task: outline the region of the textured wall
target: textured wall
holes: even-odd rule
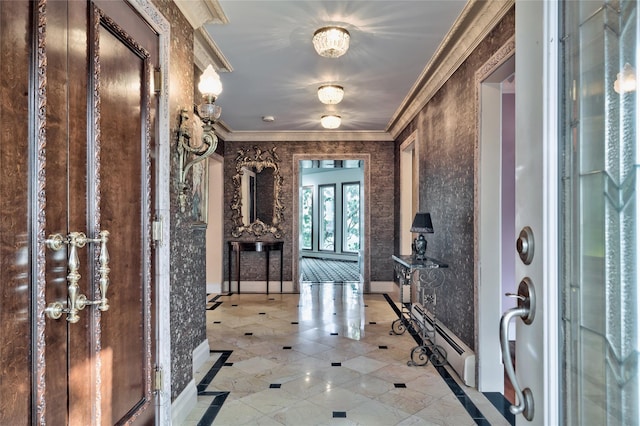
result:
[[[393,265],[391,259],[393,253],[395,189],[393,185],[394,144],[389,142],[234,142],[225,145],[225,207],[229,213],[225,221],[225,239],[232,239],[231,232],[230,208],[233,191],[231,177],[235,172],[235,159],[237,151],[241,147],[246,149],[257,146],[267,151],[276,145],[280,163],[280,171],[283,178],[282,198],[284,206],[284,277],[285,281],[292,279],[293,238],[297,238],[297,233],[293,228],[294,222],[292,217],[293,205],[297,200],[294,196],[294,186],[297,182],[297,177],[293,175],[293,154],[317,155],[318,160],[328,155],[355,154],[370,154],[371,183],[369,188],[371,225],[370,252],[370,281],[391,281],[393,277]],[[242,254],[242,280],[264,280],[264,254],[260,253],[247,252]],[[278,261],[272,261],[270,277],[279,277]],[[225,265],[229,254],[225,251]],[[252,240],[247,235],[242,240]],[[225,276],[227,279],[227,268],[225,267]]]
[[[190,216],[191,197],[183,214],[178,205],[176,186],[171,184],[171,259],[180,260],[171,262],[170,273],[171,289],[170,294],[172,362],[171,369],[172,382],[171,387],[172,401],[180,394],[193,377],[192,366],[192,351],[206,339],[205,309],[206,291],[205,246],[205,227],[193,227],[193,220]],[[180,110],[193,105],[194,70],[193,61],[193,30],[186,19],[172,1],[155,0],[154,3],[171,24],[170,58],[170,82],[169,105],[170,114],[171,156],[171,183],[175,182],[177,166],[177,152],[174,148],[177,142],[177,132]]]
[[[445,84],[429,101],[420,113],[402,132],[396,142],[396,148],[417,128],[418,134],[421,172],[419,188],[420,210],[431,212],[435,234],[426,236],[429,242],[428,254],[449,263],[444,287],[439,290],[437,314],[439,319],[471,348],[475,347],[473,323],[475,317],[474,286],[474,237],[474,179],[474,147],[478,138],[475,99],[475,73],[515,32],[515,15],[512,9],[481,43]]]

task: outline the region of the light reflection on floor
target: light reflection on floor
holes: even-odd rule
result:
[[[196,381],[215,368],[215,377],[202,387],[207,389],[198,398],[198,405],[183,425],[317,425],[334,424],[389,425],[473,425],[477,424],[508,425],[506,421],[479,392],[465,387],[455,394],[442,376],[432,365],[413,367],[407,365],[410,352],[417,344],[409,334],[389,335],[391,322],[398,317],[383,294],[362,294],[357,283],[303,285],[300,294],[246,294],[220,295],[209,305],[217,307],[207,311],[207,334],[211,349],[223,352],[228,358],[223,362],[219,361],[221,353],[212,353],[211,360],[197,372]],[[466,407],[472,399],[473,411]]]

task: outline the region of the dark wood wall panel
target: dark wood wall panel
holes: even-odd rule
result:
[[[30,298],[31,287],[29,279],[30,273],[28,186],[29,164],[29,108],[30,44],[31,4],[27,1],[0,2],[0,117],[0,203],[0,322],[0,334],[0,425],[29,425],[31,397],[30,378],[31,313]]]

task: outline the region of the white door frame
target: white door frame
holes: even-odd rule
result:
[[[410,230],[413,218],[419,207],[419,194],[418,190],[419,174],[419,145],[416,130],[400,145],[400,162],[399,166],[400,182],[400,213],[399,246],[400,254],[405,255],[409,255],[413,252],[411,247],[413,238]]]
[[[162,230],[161,241],[156,245],[155,274],[155,298],[152,302],[155,306],[156,330],[156,360],[157,368],[161,369],[163,378],[162,389],[157,395],[156,418],[156,424],[171,424],[171,366],[170,277],[170,171],[171,167],[170,156],[172,138],[169,129],[169,98],[170,24],[150,0],[128,0],[132,6],[158,34],[159,40],[159,59],[162,77],[157,115],[158,131],[156,142],[157,149],[155,190],[156,198],[154,207],[158,217],[162,224]]]
[[[478,390],[485,392],[504,392],[504,372],[500,352],[498,326],[503,310],[502,303],[495,303],[502,300],[503,287],[508,284],[515,288],[515,283],[502,283],[503,264],[501,255],[507,247],[503,247],[502,216],[502,126],[502,91],[500,83],[515,71],[515,40],[512,38],[476,72],[476,104],[478,108],[479,138],[476,154],[476,163],[478,168],[476,185],[475,230],[476,274],[478,308],[476,330],[477,328]],[[515,239],[512,245],[515,251]]]

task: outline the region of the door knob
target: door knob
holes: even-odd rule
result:
[[[522,390],[515,374],[515,369],[512,362],[508,339],[508,332],[509,322],[516,317],[520,317],[527,325],[532,323],[535,316],[535,301],[536,303],[534,288],[532,281],[527,277],[520,282],[517,294],[513,294],[507,293],[507,296],[518,298],[518,303],[517,307],[510,309],[503,314],[500,321],[500,341],[505,372],[513,386],[517,399],[517,405],[512,405],[509,409],[512,414],[522,414],[529,421],[533,419],[534,411],[534,403],[532,391],[528,388]]]

